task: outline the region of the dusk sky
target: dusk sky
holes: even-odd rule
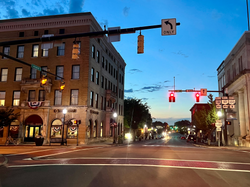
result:
[[[177,90],[208,88],[208,90],[218,90],[217,69],[220,64],[227,56],[241,36],[247,29],[247,17],[246,0],[146,0],[41,0],[0,0],[0,19],[4,19],[19,18],[52,15],[85,12],[91,12],[101,26],[128,28],[161,24],[161,19],[175,18],[181,25],[177,27],[177,34],[170,36],[162,36],[160,28],[141,31],[144,36],[144,54],[137,54],[137,37],[140,33],[121,35],[121,42],[114,42],[113,44],[124,59],[127,65],[125,75],[125,98],[131,97],[141,99],[149,104],[152,117],[159,121],[166,122],[172,125],[179,120],[186,119],[190,120],[191,114],[189,110],[195,103],[194,93],[176,93],[176,103],[169,103],[168,98],[168,90],[173,89],[174,81],[174,76]],[[200,103],[207,103],[207,97],[200,98]],[[215,98],[219,94],[214,94]]]

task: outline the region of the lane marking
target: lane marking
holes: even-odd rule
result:
[[[45,157],[58,155],[65,154],[73,152],[82,151],[94,149],[106,148],[104,147],[93,147],[95,148],[91,148],[81,149],[73,150],[69,151],[56,153],[52,154],[45,155],[36,157],[33,157],[33,159],[37,159]]]
[[[45,149],[47,150],[42,150],[32,151],[26,152],[15,154],[9,154],[4,156],[13,156],[26,154],[38,152],[48,151],[49,150],[56,150],[54,149]],[[59,149],[59,148],[58,147],[58,149]]]
[[[204,170],[219,171],[223,171],[240,172],[245,172],[250,173],[250,170],[240,170],[230,169],[212,168],[201,168],[195,167],[189,166],[191,167],[181,166],[173,166],[159,165],[135,164],[38,164],[34,165],[23,165],[7,166],[10,168],[18,168],[29,167],[33,167],[56,166],[98,166],[110,166],[127,167],[150,167],[165,168],[169,168],[186,169],[191,169]]]
[[[198,162],[211,163],[228,164],[235,164],[250,165],[250,163],[238,162],[231,162],[215,161],[198,160],[190,160],[176,159],[172,159],[156,158],[120,158],[114,157],[116,158],[104,157],[76,157],[74,158],[59,158],[43,159],[40,160],[76,160],[78,159],[89,160],[87,159],[92,160],[90,159],[97,160],[105,159],[108,160],[127,160],[131,159],[132,160],[153,160],[162,161],[160,160],[167,161],[176,161],[193,162]]]

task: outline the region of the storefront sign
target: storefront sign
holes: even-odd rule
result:
[[[90,110],[90,113],[95,114],[99,114],[99,112],[92,110]]]

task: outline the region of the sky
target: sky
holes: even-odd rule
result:
[[[140,33],[144,36],[144,54],[137,54],[137,39],[139,31],[133,34],[122,34],[120,42],[113,42],[114,46],[121,55],[127,64],[125,70],[125,98],[135,98],[140,99],[150,107],[150,112],[154,120],[166,122],[172,125],[177,121],[186,119],[190,121],[191,115],[190,109],[195,103],[195,93],[176,93],[176,102],[168,102],[169,90],[173,89],[174,81],[175,76],[175,90],[181,90],[192,89],[199,90],[202,88],[209,90],[218,90],[217,69],[221,62],[225,59],[242,35],[248,29],[247,16],[246,0],[139,0],[28,0],[0,0],[0,20],[6,19],[31,17],[86,12],[91,12],[101,26],[126,28],[155,25],[160,25],[162,19],[176,18],[176,20],[181,25],[177,27],[177,31],[176,35],[166,36],[161,36],[161,28],[144,30]],[[200,98],[200,103],[207,103],[208,100],[205,96]],[[218,95],[217,93],[213,93],[215,99]]]

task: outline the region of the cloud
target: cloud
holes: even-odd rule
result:
[[[144,101],[144,102],[150,99],[148,98],[142,98],[140,99]]]
[[[176,52],[178,53],[174,52],[171,53],[182,56],[186,58],[190,57],[189,56],[185,54],[180,51]]]
[[[133,89],[128,89],[130,90],[124,90],[125,93],[133,93]]]
[[[39,6],[41,3],[41,1],[39,0],[33,0],[30,2],[34,5]]]
[[[130,69],[128,73],[132,74],[137,73],[143,72],[141,70],[137,69]]]
[[[9,0],[3,0],[5,1],[0,1],[0,2],[4,8],[5,7],[6,7],[6,11],[7,15],[3,15],[3,17],[8,19],[9,18],[19,18],[19,16],[18,12],[15,8],[15,1]]]
[[[30,16],[30,11],[29,13],[26,9],[22,9],[22,14],[25,18],[26,17]]]
[[[43,15],[56,15],[64,13],[63,7],[61,10],[60,6],[58,10],[58,8],[51,9],[47,8],[43,10]]]
[[[123,9],[123,13],[125,17],[127,17],[130,9],[130,7],[124,7]]]
[[[77,13],[82,12],[82,10],[85,0],[70,0],[69,7],[69,13]]]
[[[164,82],[164,83],[169,82],[171,81],[167,80],[165,81]]]
[[[141,88],[140,90],[150,92],[158,91],[162,89],[163,87],[161,85],[157,85],[155,86],[149,86]]]

